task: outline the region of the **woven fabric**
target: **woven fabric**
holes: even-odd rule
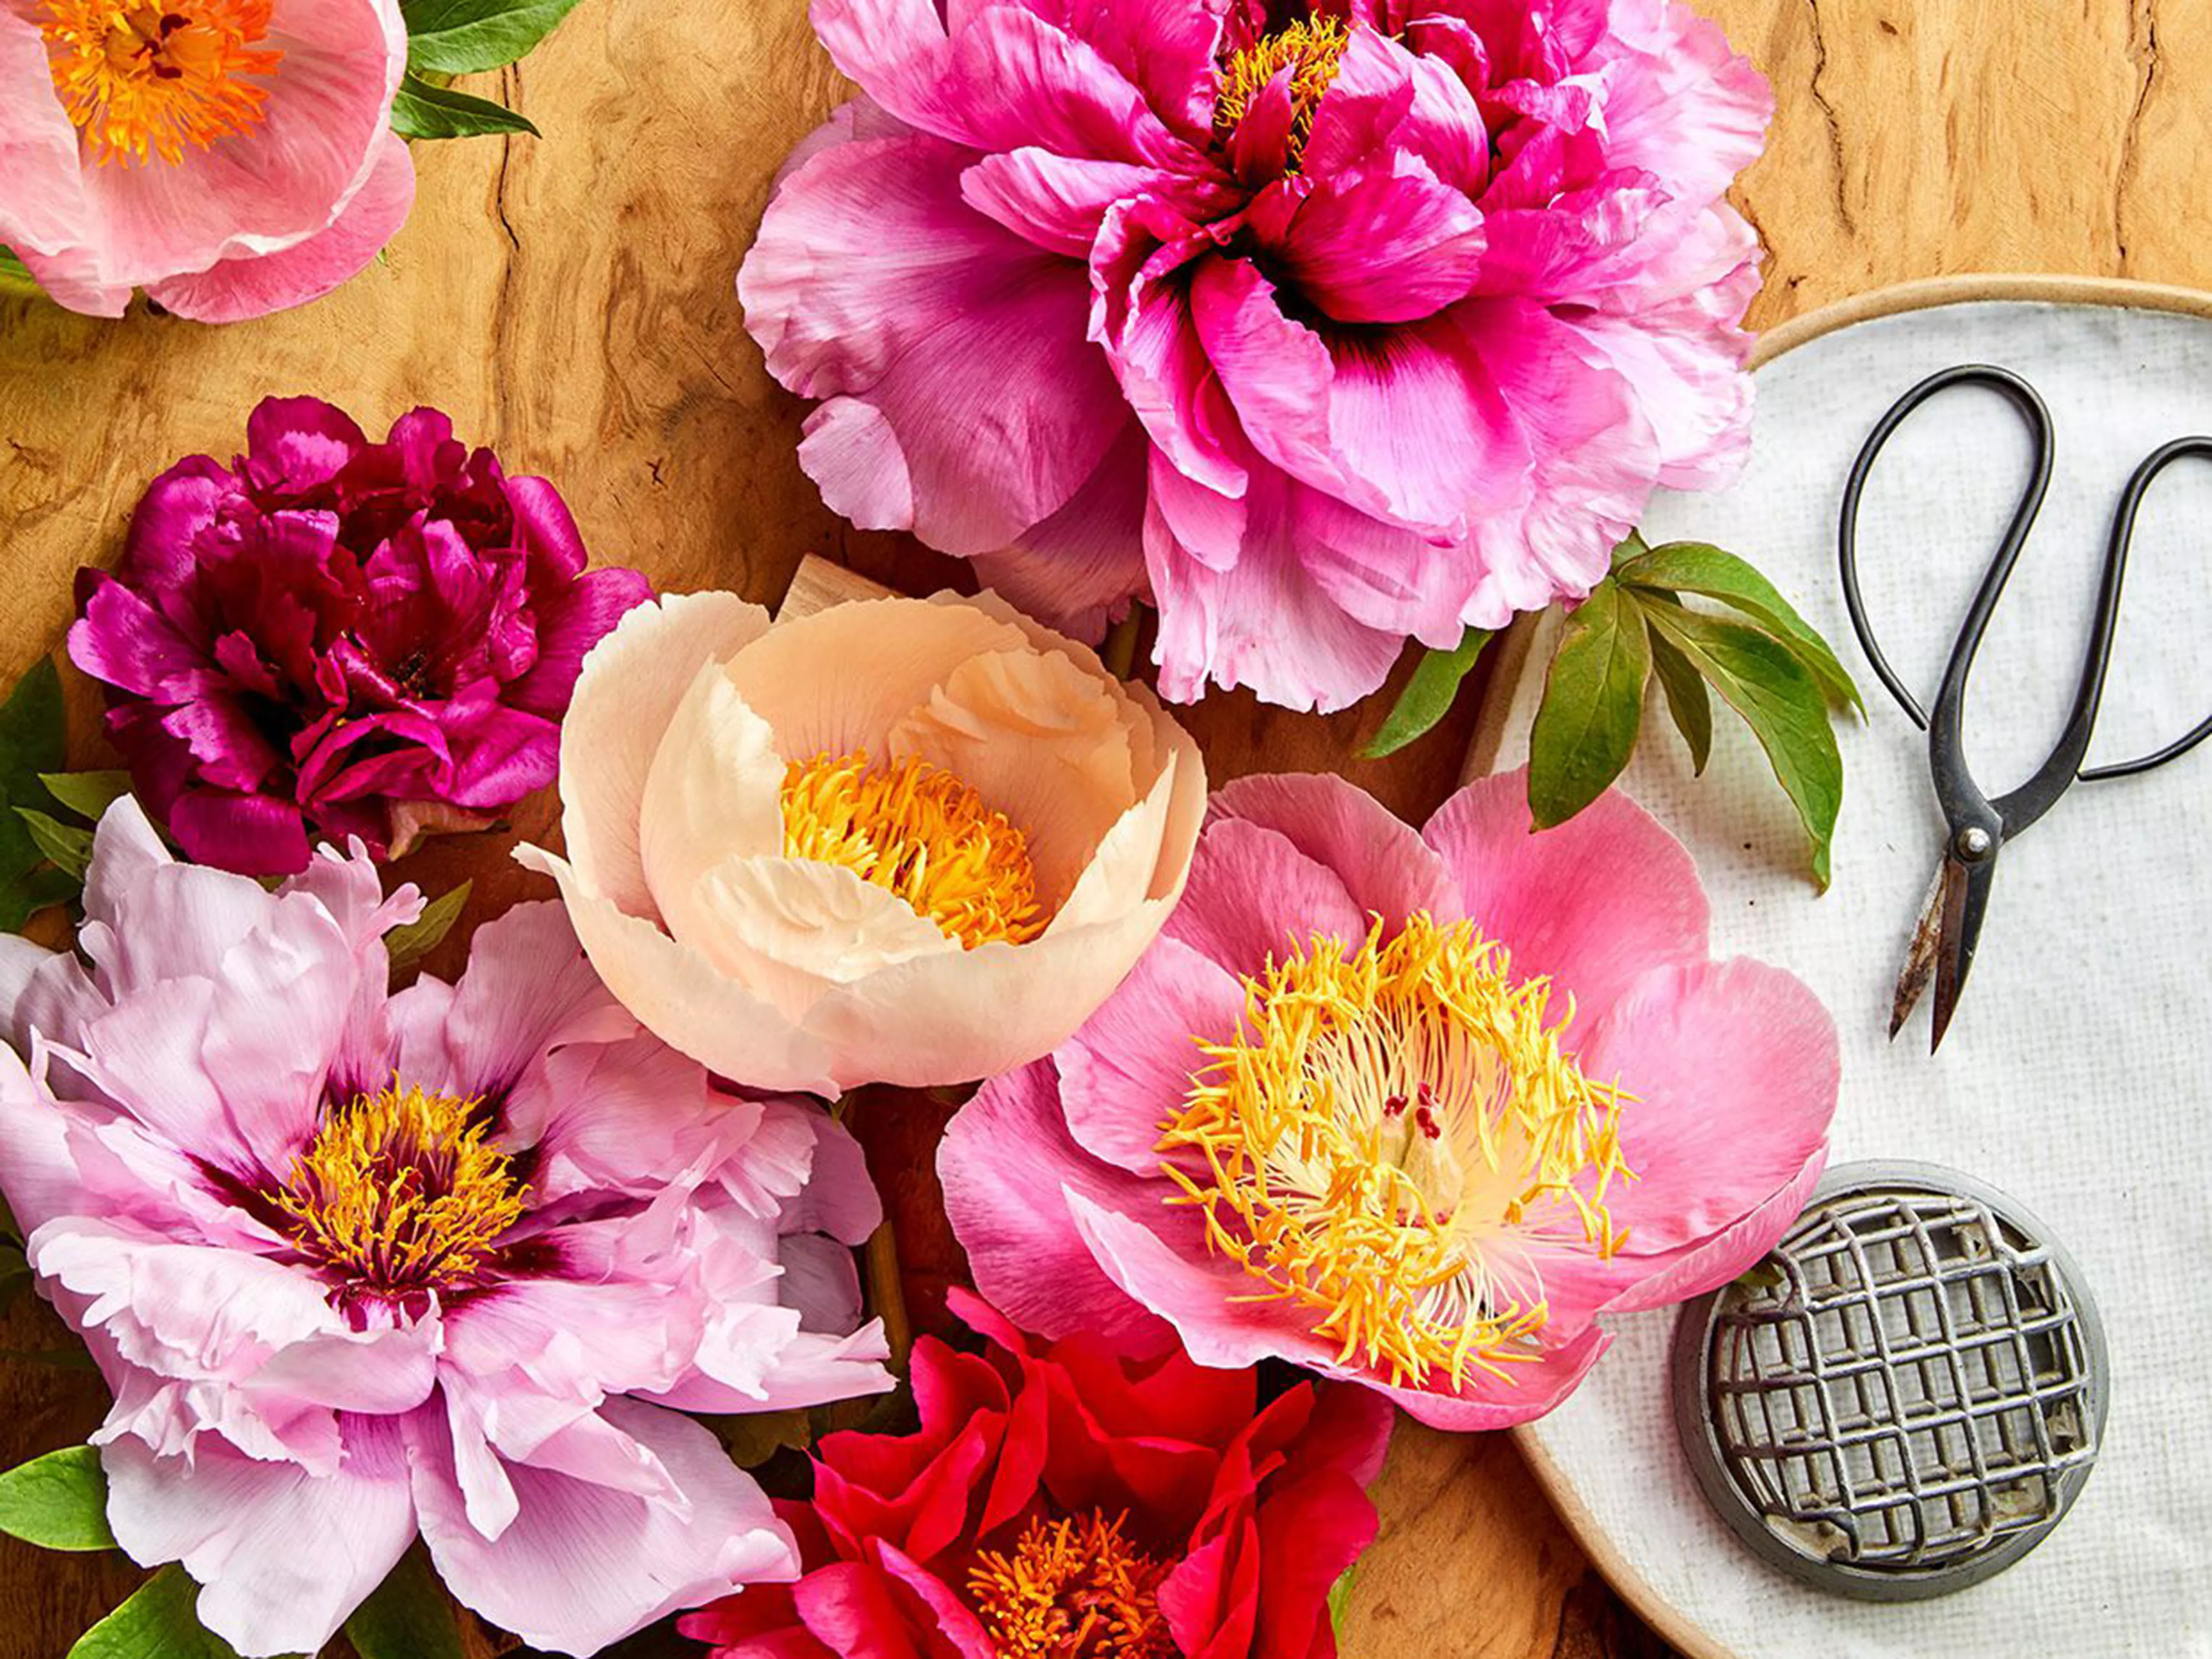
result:
[[[2078,1258],[2104,1315],[2114,1365],[2111,1418],[2103,1455],[2076,1509],[2036,1553],[1987,1583],[1945,1599],[1903,1606],[1860,1604],[1801,1588],[1752,1557],[1704,1504],[1678,1447],[1667,1393],[1671,1312],[1622,1321],[1618,1344],[1571,1403],[1528,1433],[1594,1545],[1698,1651],[1739,1659],[2019,1659],[2021,1654],[2212,1654],[2212,1583],[2201,1558],[2212,1528],[2212,1419],[2203,1374],[2212,1317],[2212,1013],[2204,941],[2212,937],[2212,746],[2141,779],[2078,787],[2003,854],[1978,961],[1942,1054],[1929,1057],[1926,1006],[1893,1046],[1885,1035],[1892,988],[1942,838],[1921,737],[1877,684],[1850,633],[1836,571],[1837,510],[1847,468],[1876,417],[1923,374],[1962,361],[1990,361],[2027,375],[2053,410],[2058,454],[2051,496],[1983,648],[1968,700],[1967,740],[1976,776],[1993,796],[2025,778],[2050,750],[2070,704],[2115,499],[2138,460],[2168,437],[2212,430],[2212,322],[2139,310],[1991,301],[1869,320],[1808,343],[1760,371],[1754,459],[1726,495],[1662,501],[1646,525],[1650,540],[1710,540],[1750,557],[1838,647],[1866,692],[1869,720],[1842,732],[1847,787],[1829,895],[1803,881],[1800,836],[1747,730],[1724,712],[1708,776],[1696,781],[1656,696],[1626,785],[1691,846],[1713,900],[1716,954],[1748,953],[1788,967],[1814,986],[1838,1021],[1844,1065],[1835,1158],[1907,1158],[1947,1164],[1996,1185],[2039,1215]],[[1863,510],[1861,564],[1869,612],[1893,665],[1929,701],[1957,625],[2027,478],[2030,447],[2018,416],[1992,392],[1946,392],[1895,436],[1879,463]],[[2186,460],[2167,472],[2144,507],[2094,763],[2155,749],[2212,708],[2212,463]]]

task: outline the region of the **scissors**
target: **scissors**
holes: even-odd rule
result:
[[[2084,769],[2103,693],[2137,511],[2150,484],[2169,465],[2187,455],[2212,456],[2212,436],[2183,436],[2153,451],[2133,472],[2118,503],[2072,712],[2047,759],[2024,784],[1992,799],[1977,783],[1964,758],[1964,702],[1977,651],[2045,497],[2056,456],[2051,417],[2041,397],[2025,380],[2002,368],[1972,363],[1938,371],[1905,393],[1875,427],[1850,472],[1842,502],[1838,544],[1843,590],[1853,630],[1881,684],[1928,738],[1930,778],[1946,825],[1946,843],[1896,987],[1889,1030],[1893,1040],[1933,980],[1936,990],[1930,1053],[1941,1047],[1973,962],[2002,848],[2042,817],[2075,782],[2095,783],[2141,775],[2179,758],[2212,735],[2212,717],[2155,752],[2118,763]],[[1954,639],[1930,716],[1892,669],[1868,622],[1858,581],[1856,535],[1862,495],[1875,459],[1899,427],[1920,406],[1947,389],[1976,385],[1998,392],[2011,402],[2028,426],[2036,452],[2031,477]]]

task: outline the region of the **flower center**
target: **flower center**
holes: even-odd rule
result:
[[[290,1220],[294,1242],[356,1295],[387,1298],[466,1284],[482,1273],[498,1240],[525,1212],[525,1190],[512,1173],[507,1158],[489,1146],[479,1102],[396,1085],[331,1112],[272,1202]]]
[[[1202,1044],[1207,1060],[1159,1145],[1167,1172],[1205,1216],[1209,1246],[1233,1258],[1265,1288],[1260,1295],[1310,1309],[1316,1333],[1341,1345],[1341,1358],[1388,1368],[1393,1382],[1419,1386],[1437,1370],[1459,1386],[1470,1364],[1504,1376],[1506,1364],[1537,1356],[1532,1339],[1547,1322],[1541,1267],[1561,1252],[1611,1255],[1621,1243],[1603,1202],[1612,1176],[1626,1173],[1617,1136],[1623,1091],[1588,1080],[1559,1040],[1571,1015],[1548,1020],[1549,981],[1513,979],[1508,952],[1464,921],[1443,928],[1418,914],[1386,942],[1379,924],[1358,947],[1326,938],[1247,982],[1246,1025],[1228,1042]]]
[[[1036,891],[1036,875],[1024,833],[954,774],[915,757],[888,769],[872,769],[865,750],[838,757],[824,754],[788,765],[781,794],[786,856],[838,864],[906,900],[917,912],[968,949],[994,939],[1022,944],[1042,933],[1045,919]]]
[[[1172,1659],[1177,1651],[1157,1602],[1157,1587],[1167,1573],[1164,1565],[1135,1549],[1120,1533],[1127,1515],[1108,1518],[1096,1510],[1082,1519],[1032,1520],[1011,1552],[981,1552],[969,1574],[969,1597],[1000,1659]]]
[[[1345,22],[1332,16],[1300,21],[1234,52],[1220,70],[1214,118],[1216,133],[1224,140],[1247,116],[1262,89],[1287,70],[1294,112],[1288,159],[1290,170],[1296,171],[1322,98],[1336,79],[1352,37]]]
[[[271,0],[172,0],[167,5],[143,0],[46,0],[40,28],[46,44],[52,81],[70,118],[100,163],[122,159],[144,164],[153,154],[173,164],[181,160],[185,142],[204,149],[220,137],[244,131],[263,118],[267,90],[247,76],[272,75],[283,54],[257,45],[267,35]]]

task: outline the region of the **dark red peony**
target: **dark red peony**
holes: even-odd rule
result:
[[[1363,1489],[1380,1470],[1391,1420],[1387,1404],[1363,1389],[1303,1382],[1261,1407],[1255,1372],[1202,1370],[1170,1346],[1132,1359],[1088,1337],[1034,1345],[973,1296],[955,1292],[954,1310],[993,1346],[978,1358],[925,1337],[913,1352],[913,1382],[922,1426],[915,1435],[836,1434],[820,1443],[812,1503],[778,1506],[799,1538],[807,1570],[795,1585],[758,1585],[684,1619],[683,1631],[712,1645],[718,1659],[1327,1659],[1336,1652],[1327,1594],[1374,1536],[1376,1516]]]
[[[192,860],[254,875],[294,873],[307,866],[312,840],[359,837],[377,854],[396,854],[423,825],[477,823],[553,780],[559,727],[585,653],[652,590],[643,575],[624,568],[590,571],[574,519],[545,479],[507,477],[490,451],[462,445],[443,413],[416,409],[374,444],[345,413],[315,399],[265,399],[249,419],[247,453],[227,468],[205,455],[187,458],[155,481],[137,508],[117,569],[82,573],[71,658],[109,686],[108,731],[128,762],[136,791]]]

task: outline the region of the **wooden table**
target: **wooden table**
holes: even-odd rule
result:
[[[252,403],[271,392],[325,394],[374,428],[420,401],[440,405],[514,468],[557,478],[601,561],[641,566],[665,587],[727,586],[772,603],[809,550],[918,590],[955,572],[902,538],[855,532],[825,510],[793,458],[801,405],[774,387],[742,325],[732,282],[782,155],[842,94],[793,0],[587,0],[549,46],[497,87],[546,137],[417,146],[421,191],[412,219],[380,264],[326,301],[263,322],[212,331],[143,313],[106,325],[28,303],[0,302],[0,684],[61,641],[75,567],[111,556],[135,497],[152,474],[188,452],[233,453]],[[1772,256],[1753,322],[1764,327],[1904,277],[1975,270],[2089,272],[2212,288],[2199,171],[2212,129],[2212,0],[1701,0],[1774,82],[1779,108],[1770,149],[1738,192]],[[1345,1650],[1354,1659],[1623,1659],[1665,1652],[1596,1579],[1503,1437],[1449,1437],[1404,1426],[1378,1494],[1384,1531],[1362,1567]],[[1450,792],[1468,744],[1471,710],[1384,766],[1352,760],[1388,698],[1327,720],[1267,711],[1242,694],[1214,697],[1187,714],[1218,780],[1253,769],[1338,769],[1415,817]],[[52,1557],[0,1539],[0,1659],[49,1659],[125,1593],[135,1575],[116,1559]],[[90,1372],[0,1363],[0,1464],[83,1437],[103,1407]],[[489,860],[483,846],[428,853],[406,872],[435,891]],[[0,1322],[0,1348],[45,1349],[64,1340],[27,1302]],[[94,753],[88,705],[78,699],[73,739]]]

